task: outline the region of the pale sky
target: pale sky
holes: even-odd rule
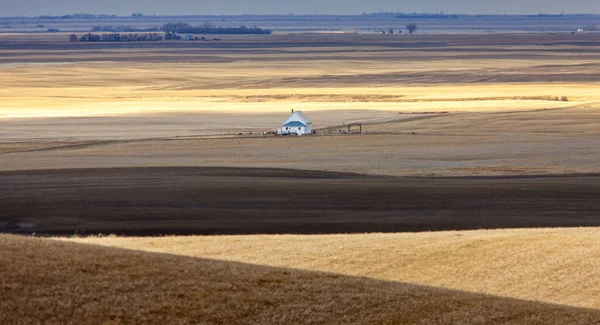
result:
[[[200,0],[45,0],[0,0],[0,16],[24,16],[57,15],[72,13],[101,13],[123,15],[129,15],[135,12],[142,12],[146,14],[169,15],[196,15],[275,14],[314,14],[315,10],[319,14],[358,14],[365,12],[391,11],[396,12],[436,12],[478,14],[502,14],[506,12],[510,14],[554,13],[600,13],[600,0],[441,0],[214,0],[210,1]]]

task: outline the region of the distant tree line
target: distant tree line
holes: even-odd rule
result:
[[[192,26],[186,23],[178,22],[180,23],[168,23],[162,26],[161,30],[167,33],[201,34],[267,34],[267,35],[272,33],[272,31],[268,29],[263,29],[256,26],[249,27],[245,26],[235,27],[218,27],[210,23],[206,23],[200,26]]]
[[[457,19],[461,17],[458,15],[448,15],[441,13],[436,14],[418,13],[402,14],[404,13],[395,16],[395,18],[402,19]]]
[[[90,30],[93,32],[130,32],[128,33],[135,32],[158,32],[160,28],[156,27],[145,28],[143,29],[137,28],[130,26],[122,25],[116,26],[107,25],[103,26],[95,26]]]
[[[564,13],[560,14],[552,14],[538,13],[540,14],[532,15],[526,15],[526,17],[531,18],[561,18],[565,16],[565,14]]]
[[[363,16],[381,16],[386,17],[393,16],[400,19],[404,18],[405,19],[457,19],[461,17],[458,15],[452,15],[446,14],[442,12],[438,13],[419,13],[415,12],[411,13],[393,12],[385,12],[381,13],[363,13]]]
[[[182,30],[191,27],[189,24],[181,22],[176,22],[178,23],[167,23],[163,25],[160,29],[166,33],[170,33],[172,34],[177,33],[181,33]]]
[[[126,34],[116,33],[100,34],[86,33],[79,37],[75,34],[71,34],[69,38],[71,42],[139,42],[162,41],[165,37],[159,33],[132,33]]]
[[[49,15],[36,17],[36,18],[41,19],[100,19],[113,18],[117,18],[117,16],[115,15],[101,14],[67,14],[69,15],[55,16],[51,16]]]

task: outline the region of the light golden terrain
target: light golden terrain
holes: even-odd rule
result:
[[[502,83],[482,82],[462,79],[478,73],[492,74],[492,68],[519,72],[532,68],[531,62],[519,60],[487,60],[473,66],[473,62],[462,60],[445,60],[442,67],[437,64],[418,64],[413,61],[385,61],[374,56],[365,57],[356,55],[342,60],[329,56],[320,61],[297,62],[302,56],[285,59],[285,55],[278,55],[279,59],[272,62],[254,62],[245,57],[236,58],[234,63],[143,63],[131,68],[127,57],[112,58],[123,62],[70,63],[66,65],[9,65],[0,69],[0,81],[5,86],[0,91],[3,117],[34,117],[108,115],[166,112],[258,113],[273,112],[286,113],[290,107],[309,112],[324,110],[381,110],[399,112],[526,110],[571,107],[577,104],[600,101],[597,82],[557,82],[549,86],[533,79],[529,82]],[[446,80],[435,80],[435,74],[442,69],[456,72]],[[411,80],[396,80],[396,75],[406,79],[410,74],[432,76],[415,83]],[[581,69],[579,61],[565,66],[573,75]],[[421,56],[425,53],[403,53],[402,56]],[[553,64],[552,58],[536,63]],[[570,102],[556,101],[565,96]],[[371,74],[381,78],[370,80]],[[308,84],[307,79],[315,81]]]
[[[386,37],[371,35],[275,35],[268,37],[232,37],[217,43],[101,44],[74,44],[58,41],[20,41],[15,36],[1,38],[5,48],[0,51],[0,170],[62,168],[164,166],[201,166],[266,167],[343,171],[393,175],[442,176],[588,173],[599,172],[600,127],[599,56],[593,35],[540,34],[500,35],[434,35]],[[315,127],[326,134],[345,129],[344,123],[361,122],[369,136],[298,139],[248,138],[206,139],[276,130],[292,109],[307,111]]]
[[[206,259],[84,245],[51,240],[0,235],[0,322],[4,324],[140,324],[426,324],[600,324],[600,311],[490,296],[416,285],[408,283],[383,281],[328,273],[321,273]],[[336,258],[329,256],[332,264],[340,264]]]
[[[600,243],[596,240],[600,234],[599,228],[577,229],[537,229],[390,234],[329,235],[325,236],[244,236],[133,238],[113,238],[107,237],[68,239],[68,241],[155,252],[281,267],[311,270],[437,287],[573,306],[600,309]]]

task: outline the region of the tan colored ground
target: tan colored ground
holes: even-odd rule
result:
[[[387,76],[395,68],[388,63],[381,64],[369,60],[364,64],[349,60],[336,62],[306,63],[283,64],[278,62],[258,66],[254,63],[229,64],[199,63],[192,64],[171,63],[158,66],[141,64],[131,69],[127,63],[71,64],[67,66],[21,66],[0,68],[0,81],[7,86],[0,89],[0,96],[3,100],[1,118],[104,115],[168,112],[261,113],[285,112],[291,107],[309,112],[323,110],[379,110],[399,112],[461,111],[523,110],[571,107],[575,104],[600,101],[597,83],[557,83],[550,86],[538,82],[526,83],[475,85],[394,85],[394,76]],[[376,88],[367,81],[361,86],[336,79],[348,75],[358,78],[365,73],[382,75]],[[426,65],[419,71],[401,61],[396,73],[434,73],[441,67]],[[463,61],[444,62],[447,68],[456,69],[463,78],[471,72],[463,72],[470,64]],[[303,78],[317,78],[315,86],[303,85]],[[325,85],[318,85],[320,79],[329,78],[329,74],[335,76]],[[438,83],[434,80],[422,80],[421,84]],[[570,102],[555,101],[567,97]],[[281,81],[291,79],[291,84]],[[503,67],[510,67],[510,62]]]
[[[133,46],[125,44],[74,44],[64,41],[29,43],[7,35],[0,38],[5,47],[0,53],[0,97],[2,101],[0,117],[66,116],[132,114],[144,112],[209,112],[228,113],[287,112],[290,106],[308,111],[351,109],[383,110],[397,112],[521,110],[570,107],[576,104],[600,101],[597,64],[599,56],[589,44],[594,38],[588,35],[533,35],[473,35],[468,38],[455,35],[382,38],[375,35],[308,36],[296,35],[261,37],[231,37],[224,43],[149,43]],[[556,101],[565,97],[569,102]]]
[[[418,121],[378,125],[381,131],[398,133],[355,136],[324,136],[301,138],[294,137],[282,138],[271,137],[218,139],[171,138],[167,139],[127,141],[66,141],[62,143],[53,142],[42,146],[30,141],[4,144],[0,170],[48,169],[59,168],[185,166],[262,167],[337,171],[373,174],[416,176],[447,176],[599,173],[600,141],[596,127],[597,111],[591,110],[587,113],[563,111],[569,118],[546,120],[543,112],[522,115],[533,117],[529,120],[520,119],[520,114],[506,115],[496,114],[464,116],[444,116]],[[21,152],[18,151],[47,148],[41,151]],[[366,131],[373,131],[373,126],[366,126]]]
[[[596,310],[495,297],[398,282],[381,281],[330,273],[322,273],[206,259],[92,246],[41,239],[0,235],[0,322],[4,324],[140,324],[390,324],[576,324],[587,325],[600,323],[600,312]],[[329,258],[335,264],[336,258]]]
[[[266,167],[342,171],[394,175],[439,176],[592,173],[600,171],[600,101],[597,46],[591,35],[533,34],[529,35],[457,35],[384,38],[373,35],[275,35],[271,37],[235,37],[219,43],[74,44],[64,41],[21,41],[15,36],[0,38],[4,45],[0,66],[0,170],[63,168],[160,166],[203,166]],[[368,136],[359,138],[335,137],[300,139],[205,139],[209,136],[227,136],[276,130],[292,108],[308,113],[315,127],[326,133],[345,129],[344,123],[363,122]]]
[[[521,299],[596,309],[600,309],[600,245],[597,240],[600,233],[599,228],[577,229],[536,229],[426,233],[307,236],[166,237],[160,238],[74,238],[67,241],[163,253],[281,267],[328,272],[346,275],[422,285]]]

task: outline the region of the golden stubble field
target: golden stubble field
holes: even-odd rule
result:
[[[319,61],[301,62],[302,57],[288,58],[295,61],[253,62],[246,58],[230,63],[137,63],[132,68],[125,56],[118,62],[72,63],[57,66],[42,64],[6,66],[0,69],[0,80],[4,86],[0,91],[2,99],[2,118],[29,117],[129,115],[143,113],[166,113],[181,112],[230,114],[235,113],[284,113],[291,107],[309,112],[325,110],[372,110],[413,113],[447,111],[470,112],[566,108],[600,101],[597,82],[555,82],[548,84],[538,81],[533,74],[529,82],[479,82],[469,79],[475,76],[495,73],[491,68],[474,68],[469,60],[446,60],[442,66],[401,61],[379,62],[375,56],[342,60],[333,58]],[[504,62],[486,62],[497,69],[520,71],[521,62],[514,63],[509,59]],[[440,69],[450,69],[454,74],[441,80],[436,80],[435,73]],[[403,79],[409,74],[431,76],[413,81]],[[579,65],[569,63],[565,68],[580,71]],[[565,97],[569,102],[561,101]]]
[[[2,39],[7,47],[0,62],[2,114],[5,118],[48,116],[116,115],[154,112],[283,113],[290,105],[307,111],[360,109],[390,111],[394,112],[524,110],[572,107],[579,104],[599,101],[596,67],[598,56],[591,46],[580,46],[571,36],[531,35],[530,44],[521,44],[523,36],[516,36],[509,46],[506,35],[494,36],[474,35],[470,41],[457,36],[424,36],[417,38],[381,38],[377,36],[317,36],[287,35],[260,39],[235,37],[227,42],[210,44],[178,43],[141,44],[136,46],[115,44],[71,44],[64,42],[21,43],[14,37]],[[578,36],[583,44],[590,41],[587,36]],[[569,102],[561,102],[564,96]]]
[[[165,238],[153,243],[131,242],[133,250],[72,243],[54,240],[0,235],[0,299],[0,320],[6,324],[25,324],[42,322],[46,324],[229,324],[487,324],[600,324],[600,312],[594,309],[527,301],[419,285],[408,282],[385,281],[344,275],[342,269],[365,270],[390,267],[381,259],[367,267],[361,267],[359,252],[365,255],[380,253],[364,247],[354,252],[323,253],[326,248],[343,248],[351,237],[307,238],[262,237],[248,238]],[[276,263],[258,250],[249,251],[253,247],[283,258],[282,264],[294,257],[301,263],[310,259],[307,249],[315,249],[314,264],[342,273],[326,273],[226,261],[237,253],[253,255],[262,263]],[[374,235],[366,238],[375,240],[374,248],[390,249],[389,244],[379,245],[384,240],[398,243],[394,257],[398,264],[393,265],[400,277],[403,269],[410,268],[410,256],[402,256],[402,239],[398,235],[395,240]],[[543,274],[553,287],[560,289],[580,284],[595,284],[591,278],[581,283],[551,276],[558,271],[544,268]],[[445,257],[429,256],[428,267],[450,277],[443,269]],[[200,257],[199,248],[210,244],[206,240],[212,241],[212,250],[223,254],[208,254],[223,260]],[[590,304],[597,302],[592,289],[585,289],[567,298],[591,299]],[[104,239],[103,245],[125,246],[126,239]],[[450,244],[457,242],[446,238],[460,234],[426,235]],[[417,261],[423,259],[434,245],[427,245],[413,258]],[[591,258],[595,248],[576,252],[579,258]],[[189,255],[183,256],[143,251],[169,248],[171,253]],[[471,270],[479,263],[471,257],[464,269]],[[476,234],[484,241],[498,235]],[[587,268],[578,272],[594,276],[593,270]],[[278,251],[273,245],[273,240],[284,244]],[[501,280],[491,272],[486,272],[492,276],[490,282]],[[541,287],[524,282],[527,287],[537,289]],[[470,278],[461,270],[457,277]],[[159,243],[170,240],[174,243],[164,246]],[[294,248],[284,257],[284,250]],[[560,297],[559,293],[551,293],[551,297]],[[453,264],[446,271],[457,269]],[[567,249],[559,253],[574,253]],[[220,249],[215,241],[223,243]],[[387,258],[392,252],[385,252]]]
[[[186,256],[289,268],[310,270],[451,289],[535,301],[589,308],[600,309],[599,259],[600,247],[596,240],[600,230],[596,228],[569,229],[530,229],[392,234],[374,234],[307,236],[225,236],[203,237],[168,237],[156,238],[108,237],[65,239],[66,241]]]
[[[585,173],[598,172],[600,115],[597,55],[591,35],[504,35],[458,35],[385,38],[374,35],[274,35],[270,37],[233,37],[220,43],[74,44],[62,41],[21,41],[15,36],[2,38],[5,45],[0,65],[0,170],[68,167],[209,166],[298,168],[394,175],[492,175]],[[343,123],[362,122],[368,138],[307,139],[205,139],[211,136],[223,137],[276,130],[292,109],[303,110],[311,117],[314,126],[324,132],[344,130]],[[246,146],[256,149],[239,154]]]

